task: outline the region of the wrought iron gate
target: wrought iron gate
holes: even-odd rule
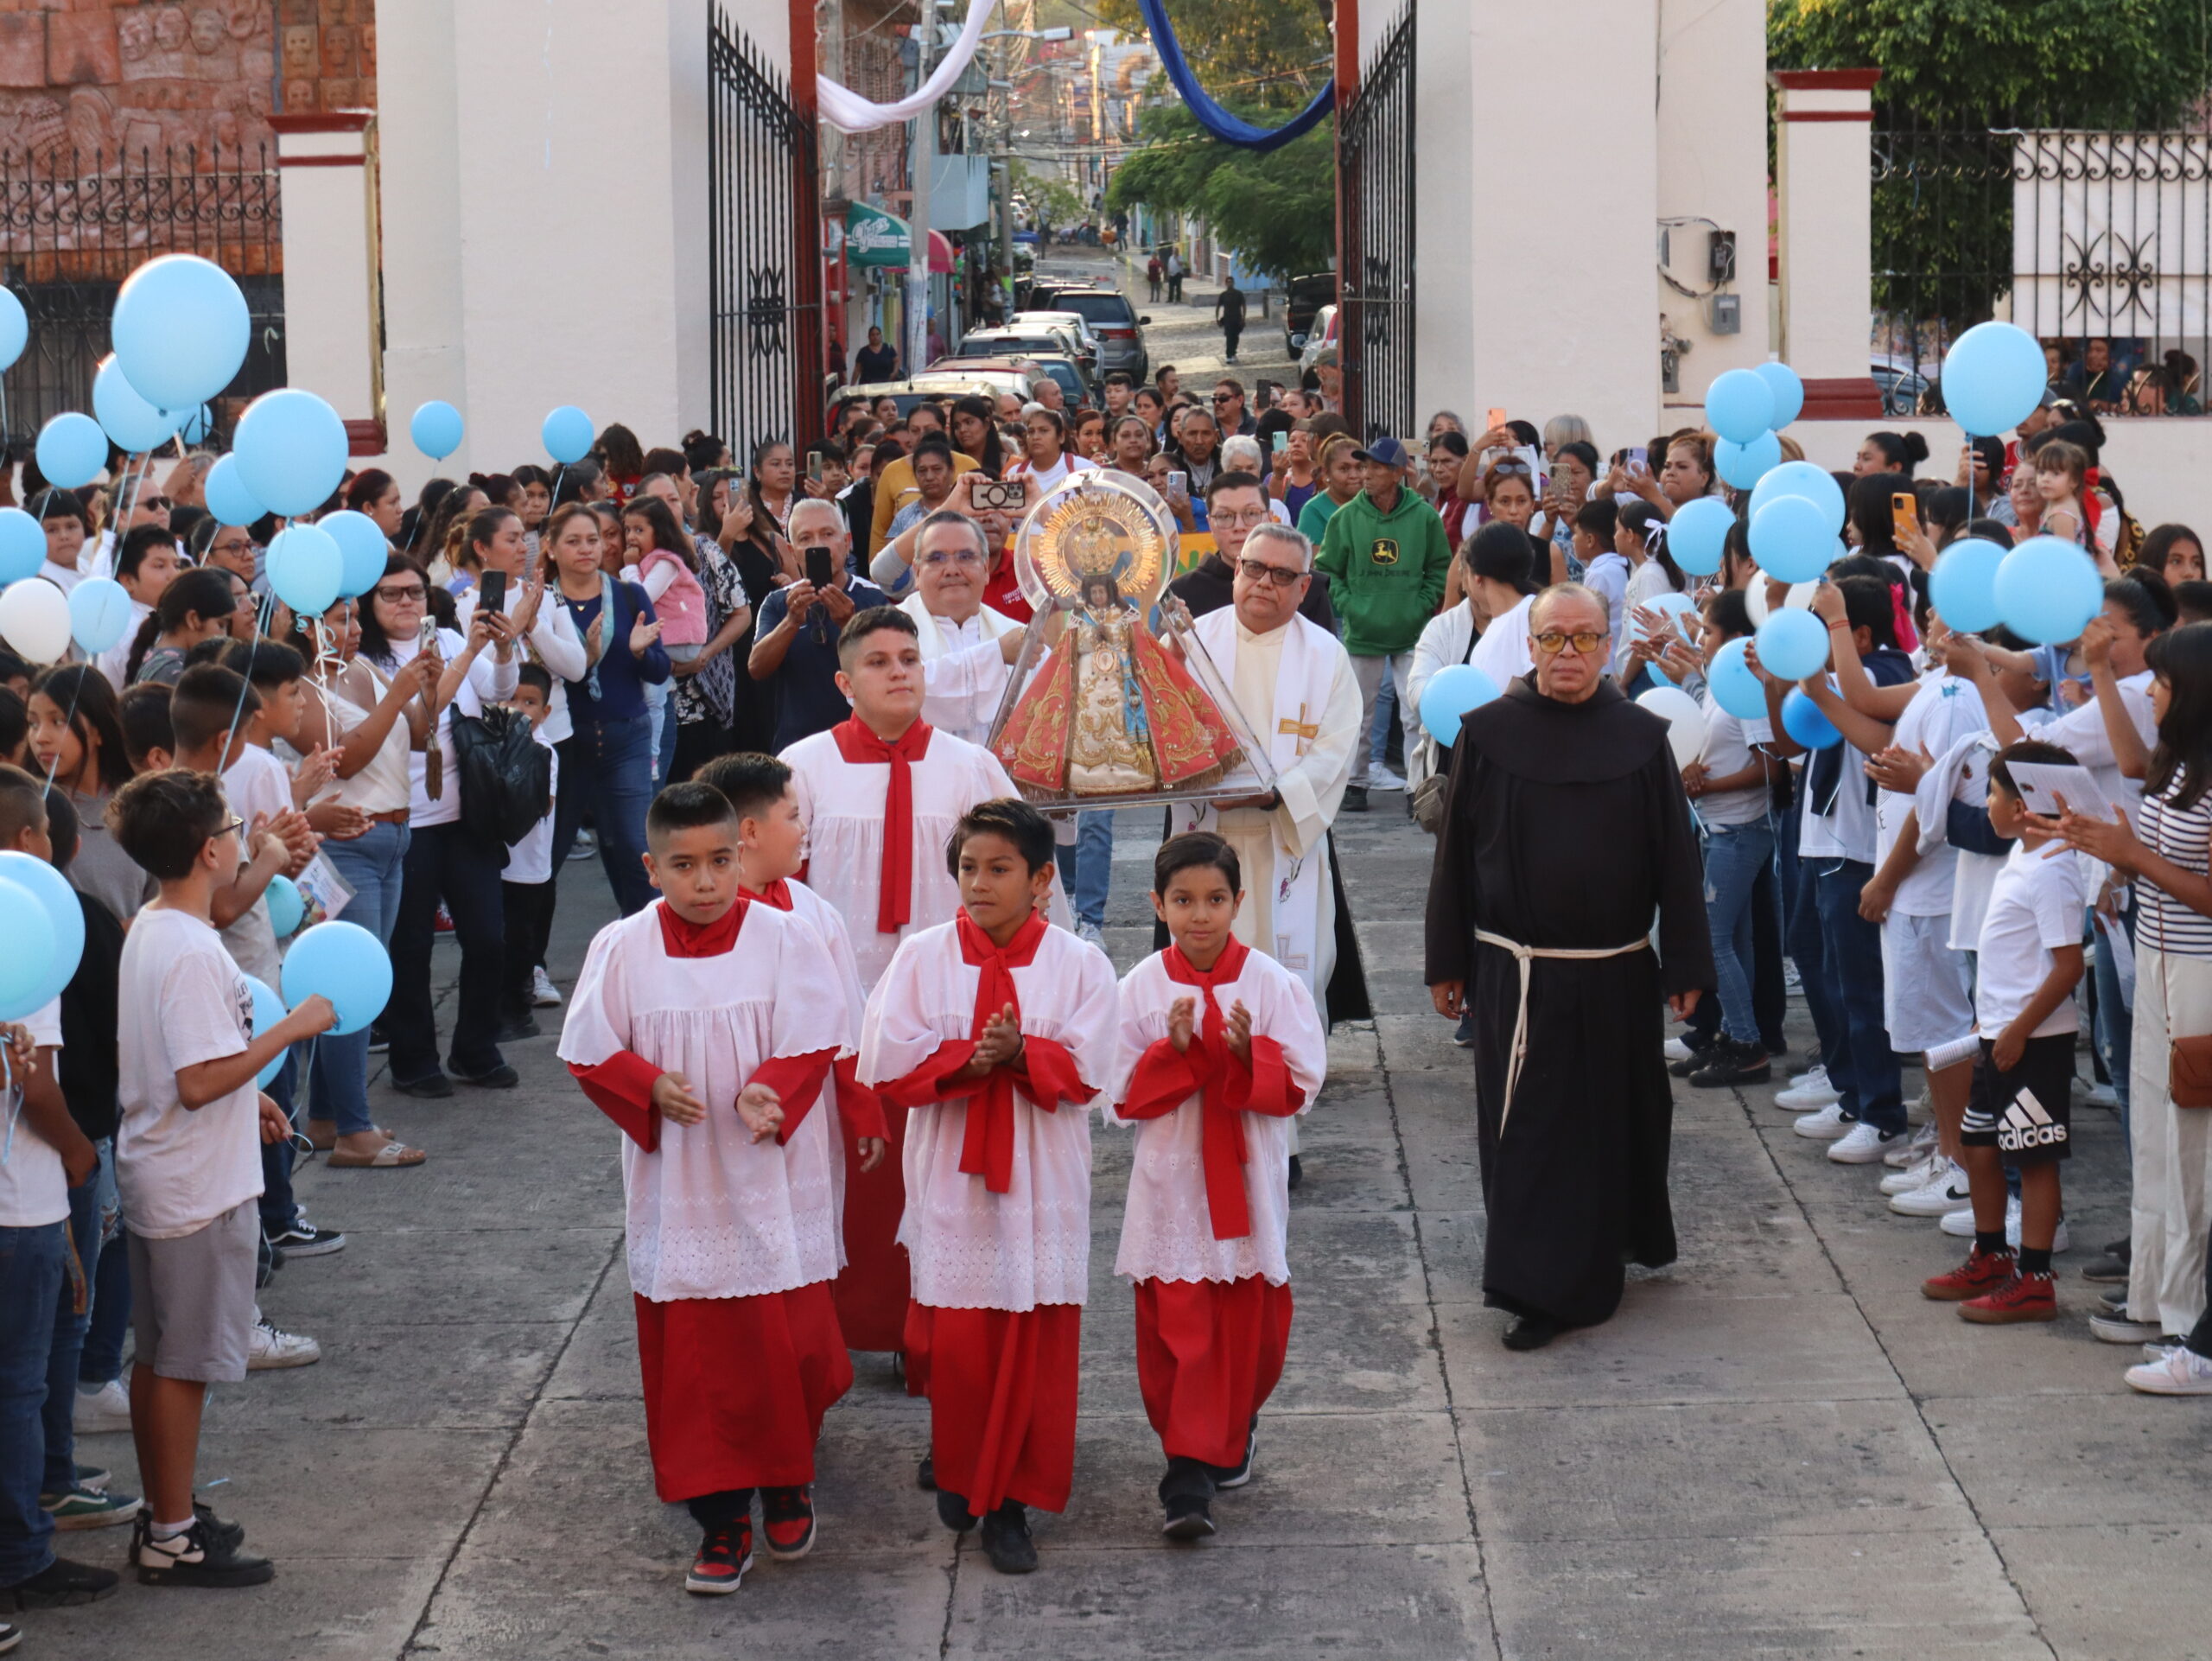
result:
[[[1339,114],[1339,189],[1346,194],[1341,215],[1339,353],[1346,417],[1363,436],[1414,438],[1414,4],[1410,1],[1366,67],[1354,96]]]
[[[813,124],[795,109],[785,83],[716,4],[709,20],[709,204],[711,408],[715,429],[741,459],[753,446],[771,438],[800,443],[821,430],[823,421],[822,272],[817,140]]]

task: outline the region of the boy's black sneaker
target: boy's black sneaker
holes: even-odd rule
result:
[[[935,1492],[938,1486],[935,1476],[932,1454],[925,1454],[918,1463],[916,1480],[918,1487],[925,1492]]]
[[[697,1595],[725,1595],[739,1590],[743,1575],[753,1562],[752,1525],[750,1513],[706,1531],[685,1581],[685,1591]]]
[[[20,1629],[3,1620],[0,1620],[0,1653],[10,1652],[19,1645],[22,1634]]]
[[[1226,1490],[1239,1488],[1247,1484],[1252,1476],[1256,1452],[1257,1416],[1255,1413],[1248,1432],[1248,1438],[1241,1462],[1236,1466],[1208,1467],[1217,1489]]]
[[[1344,788],[1340,803],[1340,811],[1367,812],[1370,809],[1367,787],[1353,785]]]
[[[1287,1166],[1287,1188],[1296,1191],[1302,1184],[1302,1165],[1300,1156],[1295,1153],[1289,1156]]]
[[[245,1555],[211,1524],[212,1518],[196,1515],[190,1529],[162,1540],[153,1537],[151,1511],[142,1511],[134,1528],[131,1556],[141,1585],[217,1588],[238,1588],[265,1584],[275,1577],[275,1565],[268,1559]]]
[[[510,1065],[503,1062],[493,1068],[477,1074],[455,1073],[454,1077],[459,1083],[478,1088],[502,1090],[513,1088],[520,1085],[519,1073]]]
[[[1708,1051],[1704,1064],[1687,1076],[1693,1087],[1715,1088],[1769,1082],[1771,1072],[1770,1060],[1762,1045],[1740,1046],[1725,1038]]]
[[[939,1487],[936,1492],[936,1507],[941,1524],[957,1533],[964,1533],[975,1527],[976,1519],[969,1511],[966,1499]]]
[[[807,1486],[764,1487],[760,1491],[763,1512],[763,1529],[771,1556],[779,1561],[793,1561],[806,1556],[817,1538],[817,1526],[810,1490]]]
[[[1166,1473],[1158,1489],[1166,1516],[1162,1533],[1169,1539],[1187,1543],[1215,1533],[1209,1505],[1216,1487],[1211,1468],[1203,1462],[1185,1457],[1170,1458]]]
[[[1686,1079],[1707,1067],[1720,1053],[1725,1041],[1717,1038],[1708,1043],[1697,1043],[1685,1039],[1684,1043],[1693,1053],[1688,1057],[1668,1063],[1668,1070],[1671,1076]]]
[[[533,1015],[525,1011],[519,1014],[510,1014],[503,1017],[495,1034],[495,1041],[501,1044],[536,1038],[542,1035],[542,1030]]]
[[[1027,1519],[1026,1508],[1019,1502],[1009,1500],[983,1518],[981,1538],[982,1548],[995,1569],[1001,1574],[1013,1575],[1032,1573],[1038,1566],[1038,1557]]]
[[[242,1524],[220,1519],[208,1504],[195,1498],[193,1503],[194,1517],[210,1530],[212,1537],[235,1552],[243,1543],[246,1532]]]
[[[57,1557],[39,1573],[0,1589],[0,1607],[20,1611],[86,1604],[107,1596],[115,1590],[120,1577],[113,1571]]]
[[[286,1257],[305,1258],[334,1254],[346,1249],[346,1238],[340,1231],[319,1228],[309,1221],[303,1213],[298,1213],[288,1227],[270,1238],[271,1246]]]
[[[2112,1284],[2125,1284],[2130,1280],[2132,1270],[2132,1239],[2122,1238],[2107,1245],[2099,1258],[2084,1267],[2081,1271],[2082,1278],[2092,1282]]]

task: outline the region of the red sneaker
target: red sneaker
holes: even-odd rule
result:
[[[792,1561],[805,1556],[815,1542],[817,1528],[809,1486],[765,1488],[761,1490],[764,1529],[771,1556],[779,1561]]]
[[[702,1595],[725,1595],[739,1590],[743,1575],[753,1564],[753,1537],[750,1515],[726,1525],[705,1531],[696,1558],[684,1582],[687,1592]]]
[[[1993,1291],[2016,1276],[2015,1258],[2011,1251],[1985,1253],[1977,1246],[1961,1265],[1948,1273],[1925,1280],[1923,1286],[1923,1296],[1935,1301],[1963,1301]]]
[[[1959,1305],[1960,1318],[1980,1325],[2055,1321],[2057,1313],[2053,1277],[2046,1273],[2029,1276],[2014,1276],[1995,1289]]]

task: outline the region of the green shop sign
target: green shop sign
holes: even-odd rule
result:
[[[855,201],[849,206],[845,226],[847,258],[853,265],[905,268],[911,264],[912,232],[907,222],[887,212]]]

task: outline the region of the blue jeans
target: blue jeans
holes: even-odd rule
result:
[[[384,1015],[391,1078],[395,1084],[416,1085],[439,1074],[438,1035],[432,996],[432,958],[436,908],[442,897],[451,917],[461,954],[449,1061],[454,1073],[477,1078],[505,1065],[497,1040],[505,932],[500,875],[505,849],[487,850],[458,822],[414,828],[410,836],[398,924],[392,935],[394,989]]]
[[[49,1361],[68,1251],[68,1225],[59,1222],[31,1227],[0,1228],[0,1587],[10,1586],[41,1572],[53,1561],[53,1521],[38,1503],[47,1465],[43,1411],[49,1388]]]
[[[355,892],[341,919],[371,931],[389,948],[397,916],[409,830],[402,824],[376,824],[362,837],[350,841],[327,840],[322,849]],[[366,1098],[370,1032],[365,1028],[346,1035],[327,1034],[315,1041],[310,1071],[311,1117],[335,1122],[339,1135],[366,1132],[374,1129]]]
[[[300,1213],[290,1181],[295,1161],[294,1145],[289,1137],[260,1145],[264,1187],[258,1206],[264,1235],[272,1238],[289,1230]],[[302,1053],[308,1047],[298,1043],[289,1048],[277,1073],[265,1091],[296,1125],[297,1117],[296,1096]]]
[[[112,1138],[95,1143],[102,1162],[94,1185],[99,1237],[96,1268],[86,1260],[93,1281],[91,1311],[79,1357],[77,1378],[81,1385],[100,1386],[122,1378],[124,1345],[130,1327],[131,1292],[127,1247],[115,1178]]]
[[[1814,1025],[1821,1067],[1826,1068],[1835,1055],[1842,1024],[1822,936],[1817,898],[1819,861],[1804,859],[1795,861],[1794,902],[1789,908],[1784,931],[1789,954],[1798,968],[1802,990]]]
[[[42,1492],[63,1492],[74,1483],[73,1403],[80,1357],[89,1321],[92,1290],[89,1281],[100,1253],[100,1182],[95,1177],[69,1192],[70,1213],[65,1272],[56,1306],[43,1416],[45,1465]]]
[[[1754,896],[1761,874],[1771,865],[1774,832],[1764,819],[1736,825],[1707,825],[1705,832],[1705,892],[1724,1032],[1738,1046],[1763,1049],[1752,990]]]
[[[652,730],[653,757],[652,781],[658,789],[670,782],[677,739],[678,723],[670,703],[673,683],[664,683],[658,685],[649,684],[645,688]]]
[[[2119,1103],[2124,1139],[2132,1149],[2132,1126],[2130,1112],[2130,1071],[2132,1064],[2132,1012],[2124,1002],[2113,948],[2103,927],[2093,924],[2094,945],[2093,969],[2096,1002],[2094,1038],[2103,1060]],[[2131,945],[2135,938],[2137,910],[2133,904],[2118,914]]]
[[[656,893],[643,870],[646,813],[653,794],[651,718],[643,715],[626,721],[597,722],[576,719],[572,736],[558,743],[560,780],[556,805],[551,868],[558,879],[587,808],[591,811],[602,864],[622,914],[632,915],[651,903]]]
[[[1064,886],[1067,888],[1077,920],[1101,928],[1111,883],[1114,811],[1086,810],[1078,814],[1077,842],[1056,850]]]
[[[1903,1132],[1907,1123],[1898,1061],[1890,1044],[1885,1024],[1880,926],[1859,915],[1859,894],[1874,872],[1870,863],[1829,858],[1818,862],[1816,894],[1828,990],[1839,1015],[1837,1046],[1827,1062],[1830,1084],[1840,1094],[1841,1112],[1887,1135]]]

